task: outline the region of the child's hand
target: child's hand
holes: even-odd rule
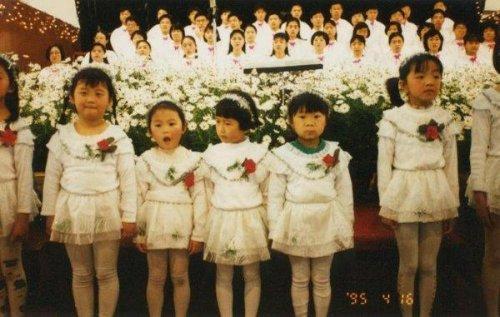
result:
[[[30,214],[17,214],[16,219],[13,225],[10,238],[11,242],[15,242],[20,241],[25,237],[28,231],[29,225],[28,227],[29,219]]]
[[[202,242],[192,240],[191,239],[189,243],[188,250],[189,254],[192,255],[198,253],[202,251],[204,246],[204,243]]]
[[[147,245],[142,243],[136,243],[136,248],[142,253],[147,253]]]
[[[394,230],[398,227],[398,222],[395,221],[387,218],[381,217],[381,222],[385,225]]]
[[[475,191],[474,194],[474,199],[476,203],[476,213],[484,225],[484,226],[488,228],[492,228],[493,224],[490,215],[490,211],[487,200],[487,196],[485,192]]]
[[[453,230],[455,222],[455,220],[453,219],[448,219],[443,221],[443,227],[442,225],[443,231],[443,235],[449,234]]]
[[[46,233],[49,237],[50,238],[52,230],[52,226],[54,221],[54,216],[47,216],[46,219]]]
[[[132,239],[136,234],[136,223],[132,223],[122,222],[121,237],[121,239],[125,241],[128,240]]]

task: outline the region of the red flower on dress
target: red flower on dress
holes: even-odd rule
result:
[[[17,132],[12,130],[8,127],[3,131],[0,131],[0,143],[5,146],[7,147],[11,147],[15,145],[17,138]]]
[[[194,186],[195,181],[195,177],[193,172],[187,172],[183,179],[184,185],[187,187],[185,188],[190,188],[190,187]]]
[[[113,153],[115,152],[117,148],[116,144],[114,144],[115,140],[113,137],[109,137],[100,141],[97,143],[98,149],[100,152],[101,161],[104,161],[105,157],[107,153]]]
[[[325,155],[322,160],[325,164],[327,168],[331,168],[337,165],[339,161],[339,154],[340,150],[338,149],[336,149],[333,156],[329,154]]]
[[[439,124],[434,120],[432,118],[428,124],[420,125],[418,129],[418,132],[424,137],[426,142],[431,142],[435,140],[441,139],[440,133],[442,132],[444,128],[444,124]]]
[[[245,175],[247,175],[255,172],[256,168],[256,163],[251,159],[245,159],[242,164],[245,170]]]

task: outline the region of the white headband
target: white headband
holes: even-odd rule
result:
[[[239,107],[249,112],[250,116],[253,121],[255,121],[255,119],[251,108],[250,105],[246,99],[236,94],[232,93],[229,93],[222,96],[222,99],[226,99],[234,101],[238,104]]]

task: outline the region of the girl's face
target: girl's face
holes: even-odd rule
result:
[[[439,93],[441,86],[442,77],[436,64],[431,61],[427,62],[423,71],[417,72],[414,66],[405,80],[401,81],[401,85],[403,89],[408,95],[412,105],[423,106],[430,106]]]
[[[132,39],[132,41],[134,45],[135,46],[136,46],[138,42],[144,40],[143,36],[139,34],[135,34]]]
[[[214,33],[212,29],[206,28],[204,34],[204,38],[207,43],[212,44],[215,42],[214,35]]]
[[[173,30],[175,31],[171,32],[172,40],[177,43],[181,43],[183,38],[183,35],[181,31],[179,30]]]
[[[297,22],[293,21],[289,23],[288,23],[286,27],[286,31],[290,38],[290,39],[294,39],[298,37],[300,27],[299,26]]]
[[[445,18],[442,14],[438,13],[435,13],[431,20],[434,25],[436,29],[440,30],[444,22]]]
[[[188,38],[184,38],[182,42],[182,47],[185,55],[190,56],[196,53],[196,44],[192,39]]]
[[[456,39],[458,39],[462,40],[466,34],[467,32],[467,27],[464,25],[460,24],[458,25],[457,25],[453,31],[455,35]]]
[[[276,52],[283,53],[285,53],[285,51],[287,47],[287,42],[285,39],[281,38],[276,38],[278,39],[274,39],[273,44],[273,48],[276,55]]]
[[[476,41],[469,41],[465,43],[464,47],[467,55],[471,56],[475,56],[476,55],[478,51],[480,46],[480,42]]]
[[[233,51],[235,50],[239,50],[238,51],[242,49],[245,43],[245,40],[241,34],[237,33],[236,33],[231,37],[230,41],[232,48],[233,46]]]
[[[10,87],[10,80],[7,72],[1,65],[0,68],[0,101],[3,101]]]
[[[151,119],[151,126],[149,127],[151,135],[160,148],[164,150],[172,150],[178,147],[182,136],[186,130],[186,126],[183,124],[181,119],[177,111],[169,109],[158,109],[153,115]]]
[[[108,41],[107,40],[105,33],[97,32],[94,38],[94,42],[99,43],[105,46],[106,46]]]
[[[389,44],[391,51],[395,53],[400,53],[402,49],[404,42],[402,38],[398,36],[397,36],[393,38]]]
[[[229,25],[232,30],[235,30],[240,28],[241,26],[241,22],[237,16],[231,16],[229,19]]]
[[[101,62],[101,64],[104,60],[105,51],[99,46],[94,46],[90,53],[91,55],[92,60],[95,62]]]
[[[151,48],[149,46],[146,42],[141,42],[137,47],[137,54],[140,56],[149,57],[151,52]]]
[[[334,40],[335,39],[336,31],[336,27],[330,23],[326,23],[328,24],[325,24],[324,29],[327,34],[328,35],[330,40]]]
[[[312,141],[319,140],[325,129],[326,125],[326,118],[324,114],[320,112],[306,112],[304,108],[300,108],[298,112],[294,114],[292,118],[290,123],[292,128],[297,135],[299,140],[311,142]]]
[[[366,39],[368,36],[368,29],[364,28],[360,28],[362,29],[358,29],[356,33],[357,35],[361,35],[362,36]]]
[[[313,41],[313,46],[316,52],[319,53],[323,53],[324,50],[327,44],[325,40],[322,36],[316,36]]]
[[[191,23],[191,24],[195,24],[195,17],[198,12],[199,11],[193,10],[189,13],[189,19]]]
[[[170,19],[168,18],[164,18],[159,22],[159,26],[161,31],[163,35],[169,35],[170,29],[172,25],[172,23]]]
[[[430,29],[429,27],[426,27],[422,28],[420,35],[420,38],[423,39],[425,35]]]
[[[56,64],[61,62],[62,60],[62,55],[60,50],[56,47],[52,47],[49,52],[49,59],[51,64]]]
[[[437,35],[430,37],[427,41],[427,45],[429,49],[430,52],[434,52],[434,53],[439,51],[441,44],[441,40],[438,35]]]
[[[93,87],[88,85],[85,81],[79,81],[74,91],[70,96],[70,101],[74,104],[79,117],[80,118],[86,121],[95,121],[103,119],[106,109],[111,106],[112,101],[107,87],[104,83],[100,83]]]
[[[254,43],[256,39],[256,32],[253,27],[247,27],[245,30],[245,41],[248,43]]]
[[[354,14],[351,18],[351,22],[353,26],[354,26],[360,22],[364,22],[364,16],[360,13],[356,14]]]
[[[216,131],[218,136],[223,143],[238,143],[242,142],[245,138],[245,131],[241,130],[239,123],[237,120],[231,118],[227,118],[216,116]]]
[[[362,54],[364,50],[365,46],[365,44],[358,40],[355,40],[354,42],[350,44],[351,50],[356,54]]]
[[[483,37],[485,41],[490,42],[496,41],[495,40],[495,30],[493,28],[487,27],[489,28],[484,29],[483,33]]]
[[[396,25],[392,25],[388,28],[387,35],[388,36],[389,36],[394,33],[398,32],[398,29]]]

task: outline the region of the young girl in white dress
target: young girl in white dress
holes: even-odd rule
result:
[[[292,282],[291,293],[295,316],[308,316],[309,284],[312,279],[315,316],[327,317],[331,298],[330,271],[334,253],[353,247],[353,224],[354,220],[352,187],[348,167],[351,156],[340,148],[337,142],[324,141],[321,137],[327,124],[329,113],[329,106],[326,100],[312,93],[302,93],[293,98],[288,107],[288,119],[297,139],[273,150],[276,161],[272,168],[269,186],[269,203],[268,208],[270,235],[272,242],[272,248],[289,255],[292,271]]]
[[[139,194],[139,208],[137,218],[138,234],[136,241],[139,250],[147,254],[148,268],[147,301],[150,316],[161,316],[164,299],[164,289],[168,271],[173,283],[175,316],[186,316],[190,299],[190,289],[188,273],[189,255],[202,251],[207,207],[201,160],[201,154],[189,150],[180,145],[181,139],[187,128],[187,123],[183,112],[174,102],[162,101],[152,107],[147,116],[149,133],[156,143],[155,147],[143,153],[138,159],[136,168]]]
[[[0,264],[0,308],[3,314],[9,314],[13,316],[23,316],[24,312],[27,293],[27,283],[22,260],[22,241],[28,232],[28,225],[32,211],[33,193],[33,179],[32,164],[34,148],[34,137],[28,124],[19,117],[19,97],[15,66],[6,56],[0,54]]]
[[[77,120],[60,126],[47,145],[49,151],[45,174],[42,215],[47,216],[46,226],[51,241],[64,243],[72,268],[73,295],[78,316],[94,316],[94,278],[96,276],[99,288],[98,303],[100,316],[113,316],[118,299],[119,287],[117,264],[120,239],[130,239],[134,236],[137,204],[137,189],[134,164],[134,149],[131,141],[119,126],[108,123],[103,117],[107,109],[114,109],[116,102],[116,94],[110,78],[103,70],[89,67],[81,70],[74,76],[69,89],[69,98],[77,113]]]
[[[233,292],[232,285],[234,266],[242,266],[245,283],[244,299],[245,303],[245,316],[256,316],[259,308],[261,285],[259,263],[270,258],[267,236],[265,200],[269,161],[267,146],[250,142],[246,133],[260,125],[256,106],[251,96],[240,91],[228,91],[217,104],[215,110],[217,134],[222,143],[208,147],[203,155],[203,159],[209,170],[206,180],[207,199],[209,203],[209,213],[206,228],[204,259],[217,264],[216,281],[216,293],[220,315],[224,317],[233,317]]]
[[[429,317],[431,313],[436,289],[436,273],[437,257],[443,234],[451,230],[451,220],[457,216],[459,201],[456,134],[461,130],[447,111],[434,102],[441,88],[443,68],[438,58],[428,54],[418,54],[411,57],[402,64],[399,70],[399,78],[392,78],[389,93],[395,108],[384,111],[382,119],[379,124],[378,183],[382,221],[393,229],[395,233],[399,254],[398,289],[403,317],[414,315],[412,311],[415,300],[414,284],[418,270],[419,286],[419,316]],[[406,102],[401,99],[398,86],[408,95]]]

